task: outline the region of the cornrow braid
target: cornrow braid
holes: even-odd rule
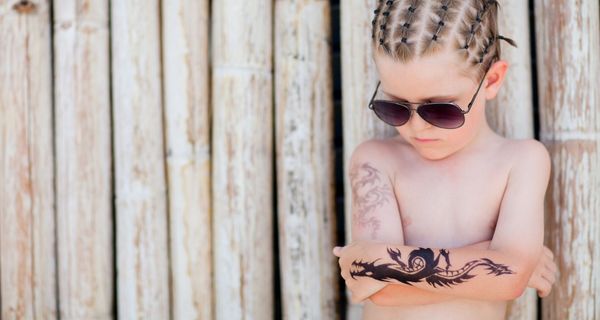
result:
[[[389,41],[386,42],[387,34],[387,25],[389,18],[390,15],[393,9],[394,1],[395,0],[388,0],[386,1],[385,2],[385,11],[382,12],[382,22],[380,26],[380,37],[379,42],[388,53],[390,53],[390,49],[388,45]]]
[[[373,12],[375,15],[375,16],[372,21],[372,39],[375,39],[375,34],[376,28],[375,28],[377,20],[381,11],[381,7],[384,1],[385,0],[379,0],[379,3],[377,7]]]
[[[441,49],[445,41],[442,40],[450,30],[452,25],[455,23],[459,13],[460,8],[459,7],[460,1],[456,0],[443,0],[437,9],[432,12],[436,15],[429,20],[426,29],[431,36],[428,36],[426,32],[423,38],[424,47],[420,54],[424,56],[438,51],[433,49]]]
[[[476,33],[476,32],[480,30],[481,23],[487,12],[488,12],[492,5],[499,5],[496,0],[486,0],[483,5],[483,7],[479,9],[474,17],[467,15],[467,20],[472,21],[466,41],[465,46],[464,44],[463,49],[468,49]]]
[[[492,64],[496,59],[500,59],[500,45],[498,40],[504,40],[516,48],[514,41],[498,34],[498,25],[497,20],[500,3],[496,0],[379,0],[377,7],[374,11],[375,16],[373,20],[372,43],[376,49],[383,48],[380,52],[402,63],[410,61],[414,56],[421,57],[433,54],[443,48],[452,49],[464,56],[465,68],[464,73],[480,80],[488,69],[484,67]]]
[[[408,7],[404,10],[402,10],[399,19],[399,27],[397,26],[393,34],[394,39],[400,39],[400,41],[393,42],[395,45],[393,49],[396,55],[403,59],[410,59],[414,53],[413,46],[417,43],[408,41],[411,37],[412,38],[417,30],[414,27],[414,21],[418,19],[419,15],[422,10],[422,0],[408,0]]]

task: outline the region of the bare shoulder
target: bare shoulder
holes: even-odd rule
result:
[[[371,138],[358,144],[352,152],[350,158],[350,166],[362,163],[369,163],[377,167],[381,170],[387,173],[391,171],[393,164],[392,162],[393,158],[394,148],[397,148],[397,142],[390,138]]]
[[[549,152],[546,146],[536,139],[506,139],[506,140],[502,148],[502,153],[510,157],[511,165],[511,172],[527,172],[531,174],[548,175],[551,169],[551,160]]]

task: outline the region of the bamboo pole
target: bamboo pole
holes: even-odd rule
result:
[[[336,304],[338,272],[337,258],[330,252],[334,245],[335,227],[333,160],[333,113],[331,55],[330,2],[313,0],[293,1],[276,1],[275,14],[275,68],[277,145],[277,165],[279,244],[279,259],[281,268],[283,319],[338,319]]]
[[[351,239],[351,191],[348,176],[348,164],[351,153],[358,144],[367,139],[388,137],[397,134],[394,128],[385,124],[374,116],[367,106],[377,83],[378,77],[373,57],[373,49],[370,43],[372,15],[376,2],[367,0],[359,1],[340,1],[341,21],[341,56],[342,64],[343,138],[343,142],[345,206],[345,231],[346,243]],[[353,320],[362,318],[362,304],[350,304],[350,291],[346,289],[346,301],[348,302],[347,319]]]
[[[96,1],[86,5],[80,0],[60,0],[54,2],[54,36],[56,153],[57,225],[60,319],[112,319],[113,299],[112,204],[109,66],[108,1]]]
[[[166,188],[164,166],[161,81],[160,74],[159,1],[111,1],[112,65],[115,176],[116,180],[117,281],[118,317],[125,319],[168,319],[170,315],[169,301]]]
[[[0,42],[4,48],[0,52],[0,145],[2,152],[0,159],[0,179],[2,188],[0,198],[0,319],[56,319],[57,313],[55,256],[54,215],[54,171],[52,119],[50,18],[49,3],[45,1],[29,2],[4,1],[0,3]]]
[[[213,64],[212,92],[213,130],[213,194],[214,216],[213,221],[215,304],[215,319],[272,319],[274,310],[273,283],[273,176],[273,157],[272,44],[272,2],[265,0],[248,1],[224,0],[213,2],[212,54]]]
[[[600,22],[598,1],[550,0],[536,0],[535,4],[536,30],[540,108],[541,139],[550,149],[553,166],[549,189],[547,195],[546,239],[555,255],[560,274],[549,297],[542,299],[542,319],[575,319],[580,320],[600,318],[600,245],[600,202],[598,198],[600,187],[600,156],[598,151],[600,147]]]
[[[529,29],[529,10],[527,1],[517,0],[504,0],[499,8],[498,15],[499,33],[516,41],[518,48],[513,47],[500,40],[502,59],[509,62],[509,68],[505,79],[496,99],[487,102],[486,111],[487,117],[492,129],[501,135],[511,139],[529,139],[534,137],[533,108],[533,98],[531,56]],[[523,295],[514,301],[509,302],[506,318],[516,320],[537,320],[537,303],[538,299],[536,290],[532,288],[527,288]]]
[[[213,311],[211,243],[210,222],[211,214],[210,191],[209,98],[208,32],[209,4],[207,0],[175,0],[162,2],[163,34],[165,113],[169,196],[170,228],[171,236],[170,240],[173,288],[173,319],[196,319],[211,320]]]

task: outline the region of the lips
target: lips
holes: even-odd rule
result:
[[[426,142],[437,141],[438,139],[422,138],[420,138],[414,137],[415,140],[421,142]]]

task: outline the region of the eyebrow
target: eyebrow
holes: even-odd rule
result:
[[[457,97],[452,95],[443,95],[439,96],[435,96],[422,99],[421,100],[420,102],[429,101],[429,100],[434,101],[448,101],[457,100]],[[399,97],[393,95],[382,90],[383,93],[388,96],[394,99],[401,101],[408,102],[409,100]]]

